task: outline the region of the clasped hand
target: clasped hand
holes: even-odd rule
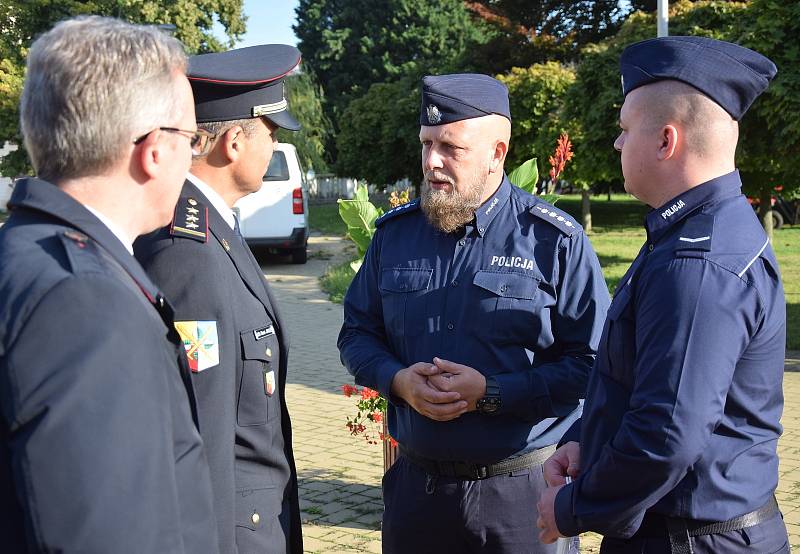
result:
[[[419,414],[438,421],[448,421],[459,417],[464,413],[475,409],[477,400],[485,396],[486,384],[485,377],[478,371],[471,367],[434,357],[433,363],[419,362],[401,370],[396,374],[392,382],[392,393],[401,398]]]
[[[566,484],[566,476],[577,477],[580,472],[580,445],[576,442],[568,442],[556,450],[556,451],[543,465],[543,474],[548,487],[543,491],[537,504],[538,514],[537,525],[541,530],[539,536],[540,541],[545,544],[554,543],[561,535],[558,529],[555,518],[555,498],[559,491]]]

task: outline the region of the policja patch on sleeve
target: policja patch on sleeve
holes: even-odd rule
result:
[[[197,373],[219,364],[219,342],[216,321],[176,321],[175,326],[185,347],[191,371]]]
[[[173,236],[179,236],[189,238],[203,242],[207,242],[208,230],[208,207],[192,197],[181,197],[177,203],[172,223],[170,227],[170,234]]]

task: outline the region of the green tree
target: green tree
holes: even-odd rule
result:
[[[326,108],[335,128],[339,128],[340,116],[351,101],[365,94],[372,84],[395,81],[405,77],[419,78],[426,73],[452,71],[462,69],[464,56],[473,45],[486,40],[482,24],[473,20],[461,0],[440,0],[434,3],[427,0],[300,0],[297,10],[297,23],[293,28],[299,40],[298,46],[302,53],[306,66],[311,68],[317,77],[329,101]]]
[[[529,37],[540,36],[550,36],[562,41],[566,41],[577,47],[590,42],[596,42],[614,34],[621,22],[623,11],[617,0],[540,0],[536,1],[524,0],[478,0],[474,2],[468,2],[475,10],[475,5],[480,5],[524,30]]]
[[[553,62],[542,64],[536,64],[526,69],[513,68],[509,74],[499,77],[509,88],[512,117],[512,136],[507,167],[515,167],[530,157],[536,157],[542,165],[542,174],[547,175],[547,161],[554,149],[561,132],[567,132],[572,136],[578,133],[578,126],[576,122],[565,119],[564,105],[568,90],[574,85],[576,78],[575,69]],[[587,232],[591,231],[592,224],[589,197],[590,185],[583,180],[575,183],[582,191],[582,224]],[[575,166],[585,161],[576,156],[573,163],[569,164],[563,177],[569,180],[576,172]]]
[[[366,180],[371,183],[383,185],[405,178],[411,179],[418,194],[422,176],[420,167],[419,118],[420,95],[418,79],[408,77],[389,83],[378,83],[371,86],[366,94],[350,103],[340,118],[341,128],[336,139],[339,154],[335,168],[339,174]]]
[[[83,1],[72,0],[0,0],[0,13],[6,14],[0,26],[0,94],[0,140],[9,140],[19,145],[17,151],[5,157],[0,165],[0,174],[14,176],[31,171],[18,126],[18,104],[24,78],[25,59],[27,51],[35,37],[52,27],[57,22],[73,16],[94,14],[117,17],[135,23],[171,24],[175,26],[175,35],[191,53],[217,51],[233,46],[245,31],[245,18],[242,12],[243,0],[96,0]],[[228,39],[223,43],[213,35],[212,29],[215,20],[220,21]]]
[[[541,0],[534,2],[527,0],[478,0],[465,2],[469,9],[479,18],[486,22],[492,31],[486,44],[477,46],[470,55],[471,61],[477,71],[490,74],[505,73],[514,67],[528,67],[534,64],[549,61],[574,61],[579,58],[580,50],[585,44],[598,41],[615,33],[620,26],[626,14],[616,0],[585,0],[581,1],[551,0]]]
[[[304,70],[291,76],[286,80],[287,96],[291,112],[301,124],[301,130],[293,132],[280,129],[278,133],[278,141],[292,143],[297,149],[298,155],[302,164],[306,168],[312,168],[317,172],[325,172],[329,169],[325,157],[325,146],[331,136],[331,124],[324,112],[322,91],[311,71]]]
[[[544,164],[552,151],[561,132],[567,130],[570,126],[562,118],[565,91],[575,82],[575,71],[569,67],[553,61],[542,64],[535,64],[528,68],[513,68],[507,75],[498,75],[498,79],[508,87],[512,122],[512,131],[510,147],[506,163],[506,168],[514,168],[534,156]]]
[[[770,58],[778,66],[778,74],[765,93],[756,101],[743,120],[741,125],[738,164],[742,172],[746,191],[761,198],[760,204],[762,221],[769,233],[772,229],[772,217],[769,212],[772,190],[777,184],[782,186],[784,195],[795,196],[800,193],[800,88],[800,50],[796,38],[800,33],[800,3],[765,0],[752,0],[737,24],[730,39],[755,50]]]
[[[634,42],[654,37],[656,26],[655,15],[638,12],[627,19],[616,35],[597,44],[589,45],[583,50],[575,84],[567,93],[565,112],[567,119],[580,123],[571,135],[574,144],[576,163],[570,176],[578,184],[587,187],[609,186],[613,183],[621,183],[622,179],[619,156],[612,146],[619,132],[618,120],[623,98],[620,85],[619,58],[624,48]],[[737,16],[741,16],[746,7],[745,3],[733,3],[718,1],[692,3],[687,0],[681,0],[670,5],[670,33],[674,35],[693,35],[724,39],[730,35]]]

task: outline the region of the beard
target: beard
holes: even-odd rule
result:
[[[430,171],[425,174],[421,194],[421,207],[429,223],[438,229],[446,233],[451,233],[460,229],[472,220],[477,209],[481,204],[486,184],[485,174],[479,170],[475,173],[467,184],[466,190],[462,192],[457,190],[453,179],[441,173]],[[450,183],[450,191],[432,189],[429,180],[442,181]]]

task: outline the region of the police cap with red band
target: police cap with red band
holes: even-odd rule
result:
[[[300,51],[293,46],[278,44],[247,47],[224,52],[198,55],[190,57],[188,75],[194,94],[197,123],[227,121],[260,117],[265,117],[276,125],[285,129],[295,131],[300,129],[300,124],[289,112],[285,92],[284,79],[300,62]]]

